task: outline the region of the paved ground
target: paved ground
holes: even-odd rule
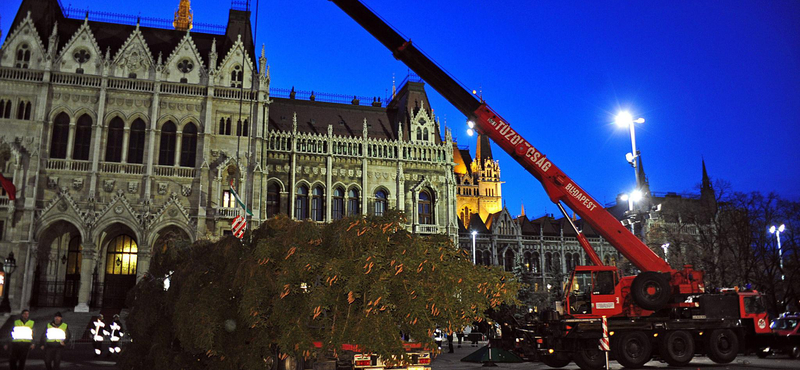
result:
[[[792,369],[800,369],[800,359],[793,360],[784,355],[760,359],[755,356],[739,356],[733,363],[724,365],[717,364],[704,357],[695,358],[687,367],[681,368],[670,367],[665,363],[654,361],[648,362],[643,369],[663,368],[674,369]],[[459,361],[479,348],[466,345],[459,349],[456,344],[453,354],[447,353],[447,348],[432,362],[432,370],[457,370],[485,368],[481,364],[463,362]],[[522,363],[500,363],[496,369],[500,370],[505,369],[533,370],[544,369],[553,369],[545,365],[537,362],[526,362]],[[610,369],[622,369],[621,365],[612,360]],[[572,362],[569,366],[562,368],[571,370],[580,369]],[[480,342],[482,347],[486,342]]]

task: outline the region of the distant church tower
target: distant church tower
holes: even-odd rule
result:
[[[489,215],[502,211],[502,196],[499,163],[493,158],[488,136],[478,134],[477,145],[475,159],[471,160],[469,151],[454,148],[454,159],[456,163],[455,169],[458,187],[457,202],[458,215],[465,227],[469,222],[471,215],[477,213],[485,223]]]
[[[184,31],[192,29],[193,15],[192,11],[190,7],[190,0],[180,0],[179,9],[175,12],[173,25],[176,30]]]

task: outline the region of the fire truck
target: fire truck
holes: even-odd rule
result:
[[[358,0],[330,0],[390,50],[393,56],[405,64],[469,119],[469,125],[491,139],[536,178],[567,220],[571,220],[565,208],[569,207],[615,248],[641,272],[635,276],[623,276],[615,266],[605,266],[582,232],[570,221],[579,242],[593,265],[576,267],[568,283],[561,310],[544,312],[537,323],[516,328],[519,346],[549,366],[562,367],[573,361],[583,369],[598,369],[604,366],[604,354],[599,350],[598,341],[602,337],[601,320],[606,316],[611,337],[611,357],[627,368],[637,368],[656,357],[674,366],[687,365],[695,354],[705,355],[717,363],[729,363],[741,352],[752,352],[779,338],[769,329],[769,319],[758,292],[734,289],[717,292],[706,292],[703,273],[688,265],[675,269],[650,249],[583,189],[554,164],[552,160],[525,139],[504,119],[485,102],[463,87],[418,49]]]

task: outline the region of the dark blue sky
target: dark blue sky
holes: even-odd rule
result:
[[[705,158],[710,177],[730,181],[733,190],[772,192],[800,201],[800,151],[796,143],[800,135],[800,1],[530,1],[426,0],[386,1],[366,0],[373,9],[470,89],[482,90],[484,99],[524,136],[601,203],[612,202],[616,194],[632,189],[635,175],[623,156],[631,150],[629,132],[611,124],[617,111],[624,108],[647,120],[637,128],[637,142],[653,192],[693,192],[701,177],[701,159]],[[265,1],[259,2],[257,44],[265,44],[274,87],[366,96],[386,96],[391,89],[392,75],[401,82],[408,69],[337,7],[327,0]],[[495,146],[495,157],[500,160],[504,198],[511,213],[517,215],[523,202],[529,217],[556,212],[536,180]],[[73,7],[171,19],[179,0],[152,2],[71,0]],[[475,140],[466,136],[465,117],[429,88],[436,115],[451,128],[460,145],[469,145],[474,152]],[[192,1],[195,22],[225,24],[230,3],[223,1]],[[4,38],[21,0],[5,0],[0,5],[1,25]]]

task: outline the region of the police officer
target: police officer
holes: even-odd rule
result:
[[[45,349],[45,365],[47,370],[60,370],[61,355],[66,343],[70,338],[70,333],[67,328],[67,324],[62,322],[62,316],[60,312],[56,312],[53,321],[47,324],[47,329],[45,333],[41,338],[40,343],[42,349]]]
[[[92,335],[92,343],[95,353],[95,357],[100,356],[102,352],[101,349],[104,338],[103,334],[108,332],[105,329],[106,324],[103,320],[103,316],[104,315],[100,314],[95,321],[92,322],[92,328],[90,331]]]
[[[111,342],[108,348],[109,352],[109,355],[118,354],[122,351],[119,345],[121,339],[124,335],[124,333],[120,319],[119,315],[115,314],[113,317],[113,322],[109,326],[106,335],[108,335]]]
[[[28,352],[36,346],[33,343],[33,333],[34,321],[29,319],[29,310],[26,309],[21,312],[20,318],[14,321],[14,325],[11,333],[12,343],[12,349],[9,361],[9,366],[11,370],[24,370]],[[8,346],[7,343],[3,348],[7,350]]]

